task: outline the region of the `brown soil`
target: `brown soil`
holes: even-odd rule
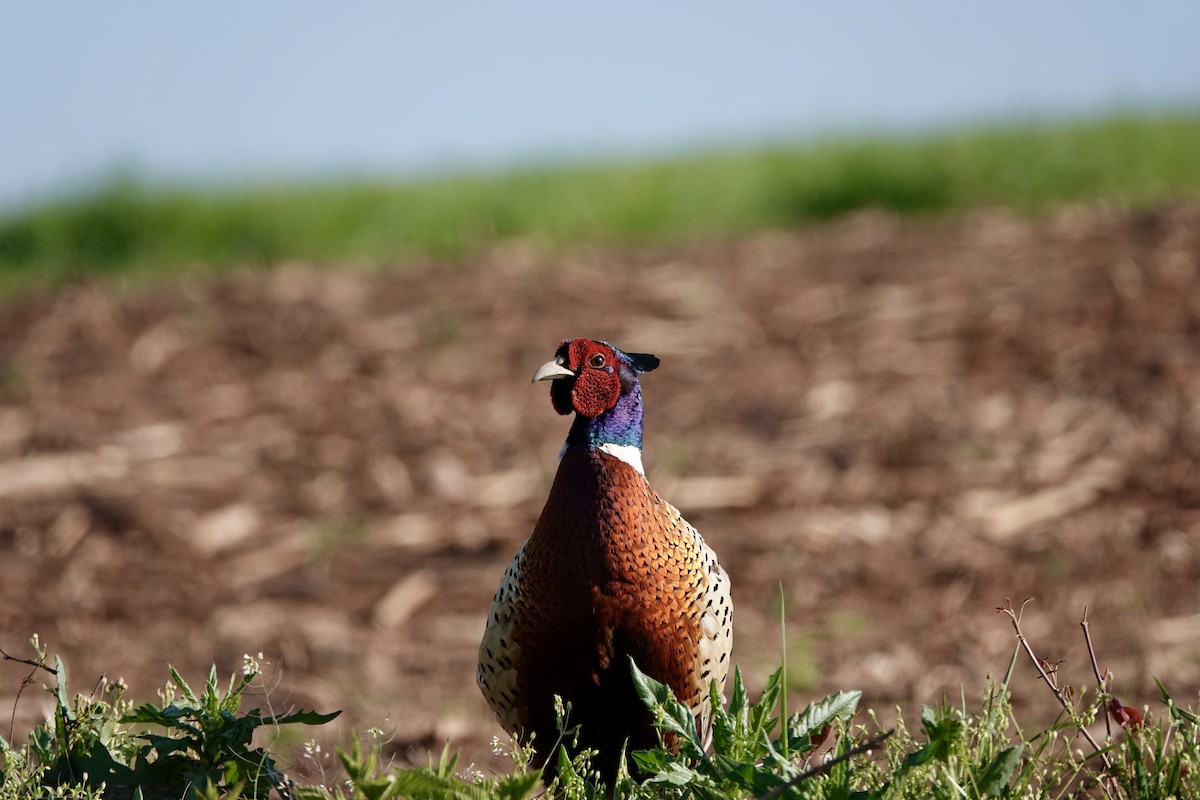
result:
[[[1151,672],[1189,703],[1200,681],[1200,207],[1174,207],[1139,216],[1102,208],[1067,209],[1033,222],[998,211],[917,223],[869,213],[823,228],[661,250],[579,249],[562,255],[523,241],[498,247],[464,268],[409,265],[389,272],[323,271],[300,265],[178,282],[130,294],[86,284],[0,306],[0,649],[22,656],[34,631],[71,666],[76,690],[89,690],[101,673],[125,677],[137,699],[151,699],[170,662],[198,683],[213,660],[222,674],[240,669],[243,653],[265,653],[272,705],[346,710],[338,722],[312,733],[329,744],[372,726],[386,730],[401,761],[450,741],[483,770],[504,769],[488,752],[496,727],[474,685],[475,646],[499,575],[538,515],[567,425],[528,377],[565,336],[588,335],[661,356],[664,366],[644,379],[650,481],[700,529],[734,579],[735,657],[754,689],[779,662],[778,588],[785,589],[794,704],[838,688],[862,688],[874,708],[976,695],[1007,665],[1015,639],[996,605],[1033,596],[1025,631],[1067,684],[1088,685],[1092,678],[1078,623],[1087,605],[1101,666],[1113,669],[1120,698],[1135,706],[1156,698]],[[1054,703],[1021,662],[1014,685],[1022,709],[1046,717]],[[17,739],[43,714],[50,698],[28,691],[15,706]],[[11,709],[25,668],[0,664],[0,709]]]

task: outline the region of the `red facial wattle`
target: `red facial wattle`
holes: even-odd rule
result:
[[[613,408],[619,400],[621,392],[621,381],[618,373],[619,359],[612,349],[602,343],[586,339],[573,339],[563,343],[558,353],[558,359],[562,366],[574,373],[575,378],[554,382],[551,386],[551,398],[556,412],[566,415],[575,412],[585,417],[594,418]]]
[[[572,341],[570,367],[578,373],[571,392],[573,410],[586,417],[596,417],[615,406],[620,396],[621,388],[619,377],[616,373],[616,358],[610,349],[591,341],[579,339]]]

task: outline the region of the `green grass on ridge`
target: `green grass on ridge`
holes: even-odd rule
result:
[[[148,186],[135,181],[117,181],[91,194],[20,211],[0,220],[0,274],[6,282],[47,283],[77,275],[165,274],[183,265],[271,264],[284,259],[381,264],[418,256],[457,261],[498,240],[533,235],[557,246],[590,241],[630,244],[735,234],[821,221],[862,208],[878,207],[901,213],[941,213],[997,204],[1030,214],[1058,203],[1105,200],[1136,207],[1200,196],[1200,114],[1115,116],[1091,121],[980,129],[914,138],[868,138],[701,154],[647,163],[522,169],[493,175],[452,177],[409,183],[346,182],[218,191]]]

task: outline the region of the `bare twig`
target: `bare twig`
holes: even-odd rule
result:
[[[14,699],[10,722],[9,741],[13,740],[15,729],[15,720],[17,708],[21,696],[26,688],[34,683],[34,678],[39,668],[52,674],[56,674],[54,670],[48,667],[43,662],[12,656],[0,648],[0,658],[4,661],[11,661],[34,667],[23,679]]]
[[[1106,729],[1106,741],[1111,741],[1112,733],[1110,720],[1105,699],[1108,694],[1106,682],[1099,669],[1092,641],[1090,635],[1089,624],[1087,616],[1088,606],[1085,604],[1081,625],[1094,674],[1096,679],[1102,705],[1101,707],[1105,721]]]
[[[1006,606],[998,607],[997,611],[1006,614],[1010,619],[1020,645],[1036,668],[1041,678],[1050,689],[1063,708],[1068,714],[1079,732],[1101,758],[1107,773],[1111,773],[1112,765],[1106,754],[1087,729],[1077,718],[1073,706],[1057,685],[1057,681],[1043,669],[1043,662],[1035,654],[1020,628],[1020,614],[1031,598],[1023,601],[1019,609],[1014,609],[1010,598],[1006,598]],[[1101,780],[1101,785],[1107,796],[1112,797],[1111,792],[1105,782]]]
[[[761,800],[774,800],[793,787],[806,780],[826,772],[838,764],[858,755],[876,749],[887,739],[893,735],[895,731],[891,729],[845,752],[840,755],[801,773],[784,783],[776,786],[763,796]]]
[[[51,674],[56,674],[54,670],[46,666],[43,662],[12,656],[0,648],[0,657],[5,661],[12,661],[24,664],[32,667],[41,669]]]

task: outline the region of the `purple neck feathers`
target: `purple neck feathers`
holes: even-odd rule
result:
[[[584,416],[577,413],[567,438],[567,445],[582,445],[590,447],[598,447],[605,444],[632,446],[640,450],[642,446],[643,410],[640,386],[635,380],[628,392],[622,394],[614,407],[594,418]]]

